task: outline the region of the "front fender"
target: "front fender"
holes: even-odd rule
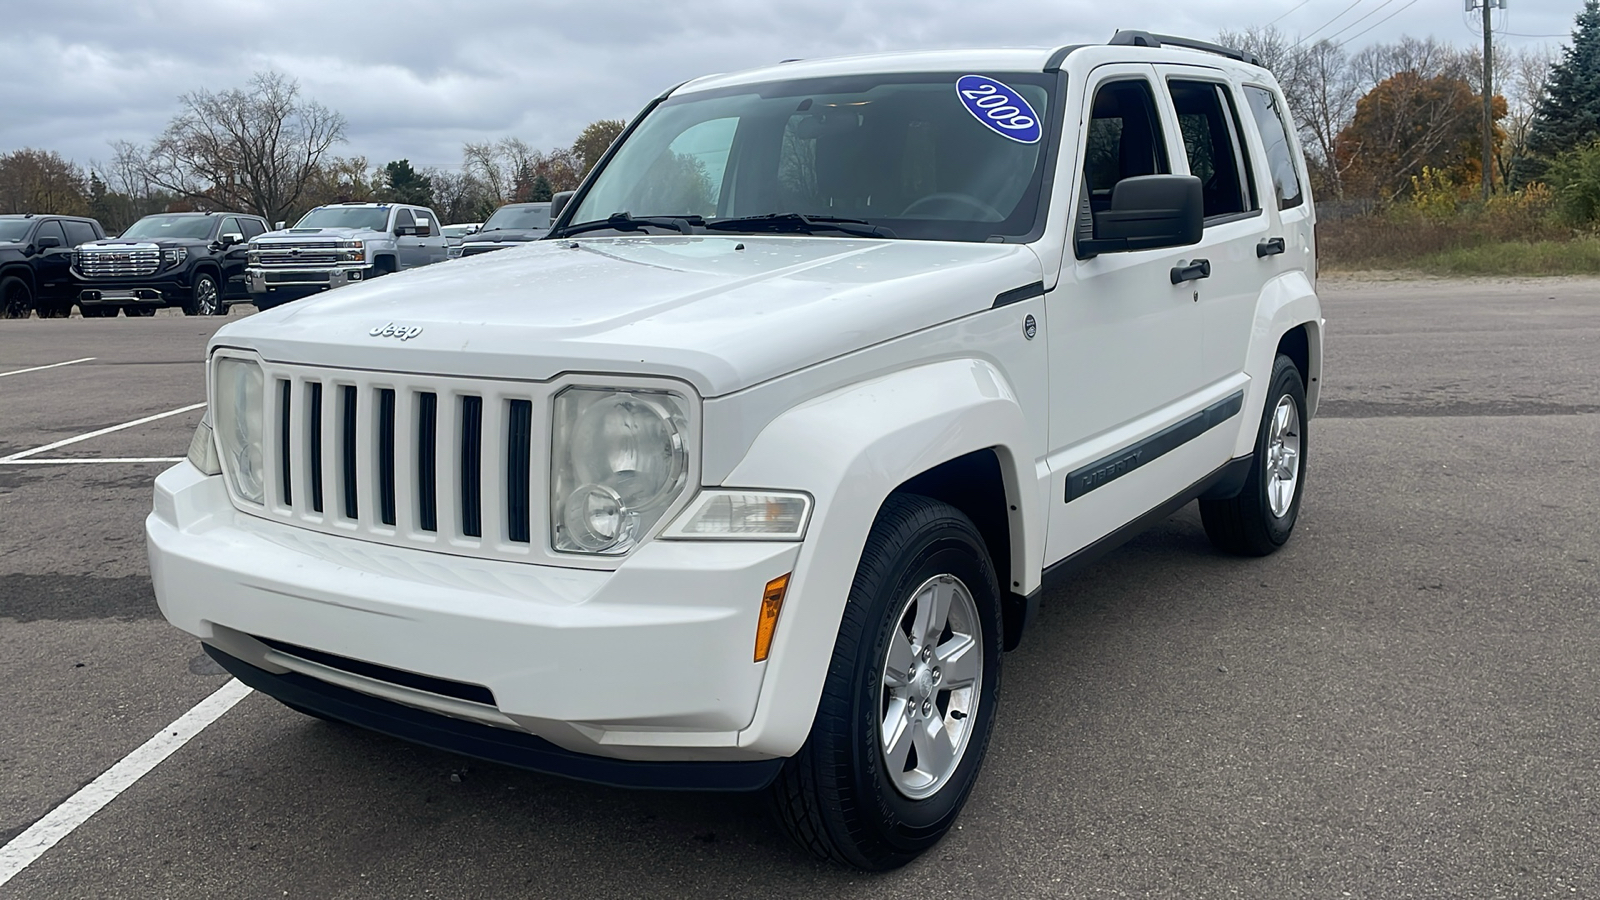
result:
[[[740,735],[740,746],[785,757],[796,752],[809,734],[854,575],[869,531],[884,500],[903,482],[940,464],[978,450],[993,449],[1000,461],[1010,519],[1012,585],[1000,586],[1023,594],[1036,588],[1042,567],[1044,514],[1034,481],[1026,420],[1016,395],[995,366],[980,360],[958,359],[912,368],[836,391],[795,407],[767,424],[724,485],[808,491],[816,500],[812,517],[778,625],[754,720]]]

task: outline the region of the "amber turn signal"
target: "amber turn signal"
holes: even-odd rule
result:
[[[778,618],[790,578],[790,574],[786,574],[768,582],[764,590],[755,643],[754,662],[764,662],[768,657]]]

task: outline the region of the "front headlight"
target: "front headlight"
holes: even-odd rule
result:
[[[163,266],[170,268],[181,264],[186,260],[188,253],[187,248],[170,248],[162,250],[162,256]]]
[[[260,366],[252,361],[231,357],[218,357],[215,364],[214,391],[211,402],[223,471],[236,495],[253,504],[264,505],[264,465],[263,460],[265,404],[264,377]]]
[[[364,261],[364,242],[360,240],[339,241],[337,246],[341,253],[342,261]]]
[[[247,264],[256,265],[260,263],[260,251],[256,249],[251,249],[246,252]]]
[[[550,508],[553,546],[556,551],[595,554],[622,554],[637,545],[685,489],[690,464],[685,436],[688,425],[687,399],[667,391],[570,388],[558,395],[554,404]]]

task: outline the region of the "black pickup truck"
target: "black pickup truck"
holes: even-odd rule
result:
[[[78,244],[104,238],[105,233],[99,222],[91,218],[30,214],[26,215],[0,215],[0,318],[25,318],[35,309],[42,319],[69,316],[76,291],[70,267],[73,248]]]
[[[73,272],[79,291],[77,300],[85,317],[114,316],[120,307],[128,317],[150,315],[163,306],[180,306],[187,315],[225,315],[229,304],[250,299],[244,279],[248,241],[268,230],[265,220],[255,216],[233,213],[169,213],[147,216],[134,223],[118,238],[83,244],[74,251]]]

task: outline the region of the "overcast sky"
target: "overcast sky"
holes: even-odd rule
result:
[[[869,0],[851,3],[808,0],[590,0],[557,3],[484,0],[321,2],[243,0],[40,3],[0,0],[0,153],[28,146],[57,151],[81,164],[110,158],[110,140],[149,141],[178,110],[177,95],[199,88],[219,90],[243,86],[252,72],[275,68],[299,80],[303,93],[346,115],[348,140],[338,155],[364,155],[373,165],[404,157],[419,167],[459,168],[461,143],[515,135],[542,149],[569,144],[585,123],[602,118],[631,118],[655,93],[693,76],[760,66],[793,57],[811,58],[881,50],[988,46],[1021,47],[1104,41],[1119,27],[1211,38],[1221,29],[1261,25],[1282,14],[1277,26],[1291,33],[1350,42],[1350,48],[1411,33],[1465,45],[1482,39],[1462,0],[1277,0],[1271,3],[1206,0],[1185,4],[1147,0]],[[1495,19],[1504,46],[1562,43],[1583,0],[1513,0]]]

